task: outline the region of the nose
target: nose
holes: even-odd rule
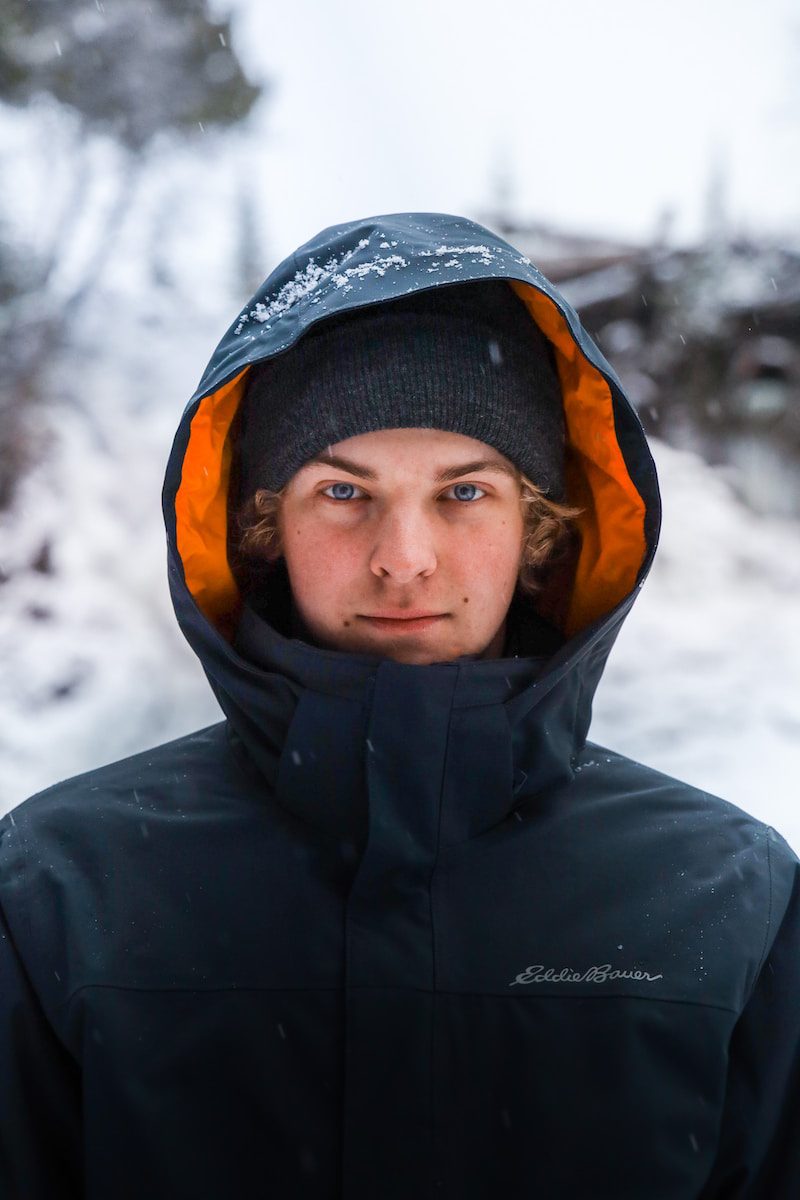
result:
[[[419,576],[428,577],[435,571],[437,563],[432,529],[424,516],[406,511],[386,514],[378,528],[370,560],[370,570],[379,577],[390,577],[399,584],[409,583]]]

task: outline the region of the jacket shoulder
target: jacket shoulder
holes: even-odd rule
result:
[[[224,721],[57,782],[22,801],[0,819],[0,836],[13,830],[43,831],[53,822],[59,823],[72,815],[80,819],[115,795],[128,794],[137,786],[152,787],[169,777],[175,784],[177,773],[184,771],[187,777],[205,771],[212,771],[222,758],[228,756]]]
[[[691,843],[709,865],[727,858],[735,872],[737,861],[748,860],[765,882],[765,895],[771,926],[779,924],[800,874],[800,858],[779,831],[731,801],[604,747],[588,742],[576,763],[576,779],[596,772],[592,788],[623,798],[629,819],[641,818],[639,822],[657,830],[662,851],[678,842]]]
[[[750,831],[755,837],[766,838],[768,830],[772,832],[771,843],[782,847],[785,854],[796,864],[800,863],[797,855],[778,831],[740,806],[718,795],[605,747],[587,741],[583,751],[576,761],[576,773],[599,766],[603,766],[606,778],[617,788],[622,781],[624,791],[633,795],[657,798],[660,803],[688,816],[695,814],[706,823],[731,824]]]
[[[38,887],[48,875],[74,874],[74,862],[118,865],[151,830],[177,832],[174,816],[195,811],[202,820],[204,810],[211,807],[218,811],[238,802],[250,790],[230,749],[224,721],[62,781],[26,799],[0,819],[0,903],[9,900],[11,893]]]
[[[251,834],[259,808],[257,790],[244,778],[230,749],[225,721],[68,779],[28,798],[0,819],[0,908],[18,953],[43,1002],[52,1012],[76,989],[88,981],[122,978],[129,955],[125,930],[149,931],[154,940],[163,922],[161,914],[181,910],[184,891],[219,873],[217,843],[208,831],[241,828]],[[225,868],[232,877],[240,866],[241,855]]]

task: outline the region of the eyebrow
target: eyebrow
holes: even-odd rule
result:
[[[434,482],[444,482],[459,478],[465,475],[490,471],[499,472],[516,478],[517,472],[511,464],[496,460],[481,459],[447,468],[435,476]],[[314,465],[323,465],[332,467],[366,480],[376,481],[380,478],[375,471],[343,456],[323,454],[312,458],[304,465],[304,469]]]

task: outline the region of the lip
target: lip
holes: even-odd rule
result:
[[[372,614],[360,614],[367,619],[396,620],[411,620],[424,619],[436,617],[441,617],[448,614],[432,612],[427,610],[407,609],[388,609]]]
[[[376,628],[397,633],[407,633],[424,630],[446,618],[449,614],[431,613],[419,610],[389,610],[376,614],[360,614],[360,619],[368,622]]]

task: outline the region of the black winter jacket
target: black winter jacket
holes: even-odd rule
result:
[[[795,1200],[800,1194],[800,899],[797,858],[779,835],[732,805],[587,741],[592,697],[613,641],[651,566],[661,516],[655,472],[640,424],[611,369],[565,302],[525,257],[483,227],[442,214],[399,214],[327,229],[280,265],[225,335],[179,425],[163,488],[171,586],[178,619],[225,712],[225,722],[54,786],[14,809],[0,825],[0,1196],[5,1200],[186,1200],[263,1197],[279,1200],[482,1200],[503,1196],[579,1200]],[[570,441],[569,497],[583,508],[582,551],[552,652],[416,666],[317,649],[242,603],[225,557],[230,431],[249,366],[285,349],[325,316],[431,287],[484,277],[509,279],[555,348]]]

